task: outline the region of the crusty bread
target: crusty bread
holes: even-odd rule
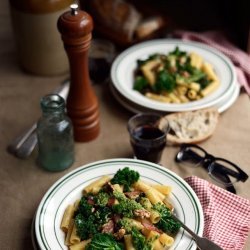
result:
[[[178,145],[184,143],[197,143],[201,142],[205,140],[211,136],[215,130],[216,126],[218,122],[219,114],[216,108],[209,108],[207,109],[203,109],[194,111],[190,111],[170,114],[165,116],[160,120],[159,127],[162,127],[167,121],[169,124],[170,130],[167,136],[167,140],[168,144],[173,145]]]
[[[154,37],[158,37],[161,32],[165,32],[165,28],[167,27],[168,23],[167,19],[164,15],[156,14],[155,15],[155,11],[149,12],[146,16],[140,9],[142,8],[137,9],[135,6],[136,1],[118,0],[85,0],[81,2],[81,8],[89,13],[92,17],[94,21],[94,32],[104,38],[110,40],[120,47],[127,47],[139,42],[150,39]]]

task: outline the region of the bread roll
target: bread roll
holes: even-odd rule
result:
[[[209,108],[207,109],[203,109],[195,111],[191,111],[171,114],[164,116],[160,121],[159,125],[160,129],[166,122],[166,118],[169,123],[170,130],[167,136],[167,143],[170,145],[179,145],[183,143],[197,143],[201,142],[205,140],[211,136],[215,130],[218,122],[219,114],[216,108]]]

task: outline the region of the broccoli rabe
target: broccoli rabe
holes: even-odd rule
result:
[[[120,168],[111,180],[111,183],[114,184],[119,184],[124,186],[124,191],[126,192],[130,190],[130,186],[136,182],[137,182],[140,176],[138,172],[133,170],[131,170],[127,167],[126,167],[121,170]]]
[[[126,233],[131,233],[133,226],[132,222],[131,224],[131,219],[127,218],[123,217],[125,218],[120,219],[118,223],[118,224],[120,227],[125,229]]]
[[[87,239],[97,233],[101,226],[106,223],[111,215],[111,210],[109,207],[103,206],[103,203],[107,202],[107,197],[100,192],[97,196],[98,197],[99,197],[97,202],[95,205],[96,199],[90,201],[94,202],[94,204],[89,204],[88,201],[89,197],[82,197],[79,203],[79,207],[75,213],[75,221],[77,232],[77,234],[82,240]]]
[[[157,211],[160,215],[160,221],[155,225],[160,229],[169,234],[174,235],[177,233],[181,226],[180,223],[175,220],[171,215],[171,211],[165,206],[163,204],[157,203],[151,208]]]
[[[170,92],[172,92],[174,89],[176,85],[176,83],[174,77],[165,70],[163,70],[159,72],[157,76],[156,82],[153,86],[153,89],[157,92],[165,91]]]
[[[133,212],[137,209],[143,209],[142,205],[140,204],[134,200],[128,199],[124,194],[119,192],[115,190],[113,193],[115,197],[119,202],[119,203],[112,206],[112,208],[115,213],[123,215],[125,217],[126,217],[130,218],[134,216]]]
[[[75,222],[77,230],[77,235],[83,240],[85,240],[96,234],[98,232],[98,228],[96,224],[95,223],[95,217],[92,215],[88,216],[88,218],[87,218],[80,213],[78,214],[77,214],[75,218]]]
[[[153,54],[151,55],[147,58],[148,59],[142,60],[138,59],[137,62],[138,65],[141,66],[145,64],[149,61],[153,60],[160,57],[160,54]]]
[[[103,192],[99,192],[94,198],[94,201],[96,205],[103,207],[107,205],[109,199],[109,195],[107,193]]]
[[[86,217],[92,214],[92,211],[93,205],[89,204],[88,202],[88,198],[84,196],[83,196],[80,201],[79,204],[79,205],[77,213],[81,213],[86,215]]]
[[[86,250],[123,250],[124,248],[124,247],[121,243],[117,242],[113,236],[109,234],[105,233],[99,233],[95,235],[94,235],[90,243],[86,246]]]
[[[137,76],[134,83],[133,89],[136,90],[140,92],[144,90],[148,85],[149,84],[146,78],[142,76]]]
[[[187,53],[185,51],[181,51],[177,45],[176,47],[173,51],[168,54],[170,55],[174,55],[178,57],[185,56]]]
[[[104,224],[108,221],[111,216],[111,209],[108,207],[99,207],[94,213],[95,219],[95,223],[100,226]]]
[[[132,240],[133,246],[134,246],[136,250],[151,250],[152,248],[152,243],[151,241],[146,239],[146,237],[139,232],[140,231],[135,228],[132,228],[131,234],[132,236]]]

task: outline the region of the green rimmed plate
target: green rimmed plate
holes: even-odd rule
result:
[[[60,224],[64,211],[68,204],[72,203],[77,199],[81,197],[81,192],[85,186],[104,175],[114,175],[118,170],[127,166],[139,172],[143,180],[153,184],[156,183],[170,185],[174,188],[170,197],[170,202],[174,205],[177,216],[198,235],[202,235],[204,223],[202,208],[200,203],[196,195],[189,185],[180,177],[171,171],[156,164],[144,161],[132,159],[109,159],[95,162],[85,165],[69,173],[60,179],[47,191],[39,205],[36,213],[35,222],[35,235],[39,246],[41,250],[50,249],[68,249],[64,244],[65,235],[60,228]],[[192,238],[181,229],[175,238],[175,242],[171,249],[180,250],[192,250],[196,249],[196,245]]]

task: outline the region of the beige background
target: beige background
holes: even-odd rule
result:
[[[63,172],[55,173],[49,173],[40,168],[36,164],[37,150],[27,160],[19,160],[6,152],[6,147],[9,142],[38,119],[40,115],[39,99],[44,95],[49,93],[57,87],[68,75],[53,77],[40,77],[27,74],[19,69],[11,28],[8,4],[1,0],[0,5],[0,113],[0,215],[2,227],[0,231],[0,249],[32,249],[31,238],[30,234],[32,218],[41,199],[50,186],[58,179],[70,171],[84,164],[98,160],[121,157],[131,157],[132,153],[126,128],[126,122],[132,114],[117,103],[106,85],[94,85],[100,103],[101,133],[97,139],[89,143],[76,143],[75,161],[71,168]],[[245,94],[241,94],[236,103],[228,110],[221,115],[219,124],[212,138],[200,145],[212,154],[229,159],[237,164],[249,174],[250,166],[250,108],[249,97]],[[166,147],[163,153],[161,164],[182,176],[196,175],[203,178],[209,179],[206,172],[200,169],[192,173],[190,169],[181,168],[174,163],[174,157],[178,149],[173,147]],[[250,180],[245,183],[238,183],[237,188],[238,195],[250,199]],[[250,249],[249,239],[244,249]]]

